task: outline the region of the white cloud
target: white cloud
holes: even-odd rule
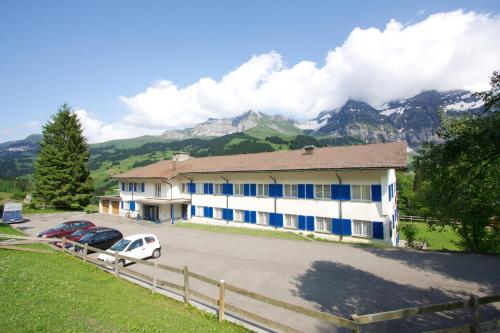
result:
[[[138,131],[144,130],[143,134],[173,128],[182,128],[205,120],[210,117],[225,117],[237,115],[249,109],[254,109],[270,113],[281,113],[300,120],[314,118],[319,112],[340,106],[349,98],[360,100],[375,105],[380,105],[388,100],[407,97],[428,89],[447,90],[461,88],[475,90],[487,89],[491,72],[497,69],[500,62],[500,17],[495,15],[458,11],[435,14],[418,23],[406,25],[392,19],[383,30],[355,28],[342,45],[328,52],[323,65],[308,61],[303,61],[289,67],[278,53],[272,52],[255,56],[227,74],[219,81],[206,77],[186,87],[182,88],[167,80],[157,82],[139,94],[129,97],[120,97],[130,111],[119,123],[110,126],[91,119],[86,120],[93,132],[89,132],[92,141],[109,138],[138,136]],[[136,127],[141,123],[142,129]]]

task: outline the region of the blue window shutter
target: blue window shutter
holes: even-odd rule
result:
[[[137,192],[137,183],[133,183],[133,191],[136,192]]]
[[[269,197],[275,197],[275,184],[269,184]]]
[[[195,216],[196,208],[196,206],[192,205],[191,206],[191,216]]]
[[[275,226],[275,221],[276,223],[275,215],[277,214],[273,213],[269,213],[269,225],[271,226]]]
[[[332,230],[333,234],[340,235],[342,232],[342,221],[341,219],[333,218],[332,221]]]
[[[125,183],[123,182],[121,182],[121,190],[124,191],[125,191]]]
[[[227,220],[232,221],[233,219],[233,210],[231,209],[227,209],[226,218]]]
[[[283,196],[283,184],[275,184],[275,197],[280,198],[284,197]]]
[[[252,196],[256,196],[256,184],[250,184],[250,195]]]
[[[130,201],[129,206],[131,211],[135,211],[135,201]]]
[[[372,197],[372,201],[377,202],[381,202],[381,185],[371,185]]]
[[[374,221],[372,224],[373,238],[378,239],[384,239],[384,233],[383,226],[383,222],[379,222]]]
[[[351,227],[351,220],[349,219],[343,219],[342,222],[342,235],[350,236],[352,234]]]
[[[331,199],[336,200],[340,200],[341,198],[341,186],[338,184],[332,184],[331,187]]]
[[[306,196],[305,184],[298,184],[298,198],[305,198]]]
[[[227,185],[227,195],[233,195],[234,193],[234,188],[233,184],[229,183]]]
[[[125,208],[124,207],[124,203],[125,202],[121,201],[121,209]]]
[[[209,183],[209,194],[213,194],[214,192],[214,185],[213,183]]]
[[[249,223],[250,223],[250,211],[246,210],[244,212],[244,222]]]
[[[314,185],[312,184],[306,184],[306,198],[309,199],[314,199]]]
[[[312,216],[307,216],[306,219],[307,224],[306,225],[306,229],[309,231],[314,231],[314,217]]]
[[[222,193],[223,195],[227,195],[227,184],[223,183],[225,184],[222,184]]]
[[[207,217],[208,213],[208,212],[207,208],[209,207],[203,207],[203,216],[206,217]]]
[[[212,218],[213,218],[213,207],[209,207],[209,217]]]
[[[144,193],[145,191],[145,183],[141,183],[141,192]]]
[[[342,200],[351,200],[350,187],[350,185],[348,184],[343,184],[341,189],[342,193],[341,192]]]
[[[256,222],[256,211],[250,211],[251,215],[251,223],[255,224]]]
[[[276,215],[275,213],[275,226],[278,228],[282,228],[283,226],[283,214],[281,214],[277,213]]]
[[[203,186],[203,192],[204,194],[208,194],[208,183],[204,183]]]
[[[226,208],[223,208],[222,211],[222,219],[227,220],[227,213],[228,213]]]
[[[244,184],[244,196],[250,196],[250,184]]]
[[[306,230],[306,217],[302,215],[299,215],[298,218],[298,229],[302,230]]]

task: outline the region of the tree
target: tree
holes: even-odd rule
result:
[[[52,206],[59,209],[80,209],[89,204],[94,187],[88,166],[88,162],[90,155],[86,140],[82,133],[82,128],[77,116],[67,104],[63,104],[56,113],[43,128],[43,138],[40,142],[41,149],[37,156],[35,163],[34,191],[33,196],[35,203]]]
[[[495,72],[491,80],[491,91],[478,94],[485,103],[485,112],[480,115],[472,115],[457,119],[446,119],[443,112],[442,127],[438,134],[444,141],[440,144],[426,144],[415,161],[415,168],[417,192],[417,199],[422,206],[421,211],[425,215],[439,219],[441,225],[451,225],[461,237],[463,247],[467,250],[475,252],[498,252],[500,248],[500,229],[498,221],[500,206],[500,120],[500,74]],[[430,227],[436,227],[436,221]]]

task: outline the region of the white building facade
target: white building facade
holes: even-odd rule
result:
[[[331,156],[341,158],[345,152],[339,151],[339,155],[335,154],[335,148],[311,148],[312,152],[270,153],[228,156],[195,159],[180,161],[165,161],[120,175],[120,216],[154,221],[158,223],[176,223],[184,221],[222,225],[289,231],[331,240],[353,242],[381,242],[396,246],[398,242],[398,221],[396,177],[395,170],[406,166],[406,149],[403,163],[400,144],[392,149],[399,156],[397,161],[377,162],[378,167],[359,167],[358,156],[353,160],[344,156],[341,165],[347,160],[353,166],[333,168],[341,162],[325,164]],[[289,165],[295,161],[300,171]],[[387,146],[382,152],[387,155]],[[240,165],[247,160],[249,165]],[[279,171],[281,162],[284,170]],[[358,147],[349,153],[356,153]],[[316,166],[327,165],[323,169]],[[314,154],[322,156],[307,157]],[[304,170],[304,165],[311,166]]]

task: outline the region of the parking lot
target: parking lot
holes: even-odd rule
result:
[[[300,241],[264,238],[232,234],[207,232],[181,228],[166,224],[161,225],[139,224],[132,220],[101,214],[64,213],[27,216],[30,221],[14,226],[31,235],[65,221],[77,219],[90,220],[97,225],[117,228],[126,236],[139,233],[155,233],[162,244],[162,255],[158,262],[177,267],[188,266],[190,270],[250,290],[302,306],[346,317],[352,314],[363,314],[449,301],[472,294],[480,296],[500,293],[500,257],[444,252],[428,252],[398,249],[390,249],[313,241]],[[228,293],[226,301],[307,332],[333,332],[336,328],[326,323],[301,316]],[[418,332],[438,328],[445,325],[456,326],[464,320],[464,314],[456,313],[420,316],[410,320],[388,322],[368,328],[372,331],[399,331]],[[489,307],[481,313],[484,320],[500,315],[500,307]],[[210,286],[194,283],[192,287],[215,297],[217,290]],[[181,277],[163,274],[159,277],[181,283]],[[149,268],[133,265],[129,268],[148,272]]]

